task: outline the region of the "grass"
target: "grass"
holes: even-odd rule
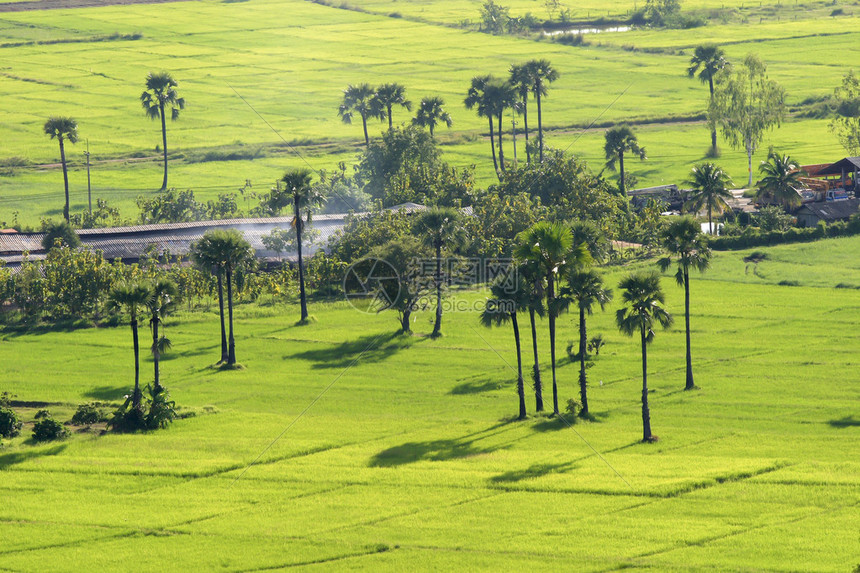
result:
[[[683,292],[668,274],[662,282],[677,326],[659,334],[649,350],[652,420],[658,444],[640,445],[640,366],[637,341],[621,336],[612,323],[615,304],[589,318],[589,334],[602,334],[607,342],[589,372],[591,405],[596,421],[569,426],[533,411],[533,396],[528,399],[529,420],[517,422],[510,329],[483,329],[474,312],[446,313],[442,339],[430,340],[433,311],[418,313],[414,337],[393,336],[398,324],[392,314],[364,315],[342,302],[313,303],[314,323],[297,327],[298,307],[243,305],[236,311],[237,355],[245,370],[221,372],[208,367],[218,356],[218,322],[213,310],[179,314],[167,323],[175,348],[162,364],[162,378],[179,404],[198,415],[176,421],[169,430],[143,435],[77,435],[59,444],[32,445],[17,437],[0,452],[0,562],[11,570],[118,568],[133,558],[141,570],[172,568],[254,570],[295,566],[324,569],[515,569],[557,570],[575,562],[583,572],[630,568],[662,570],[850,571],[857,563],[859,465],[855,457],[858,429],[857,332],[860,292],[836,285],[860,281],[860,238],[755,249],[768,254],[755,271],[745,271],[744,252],[715,254],[713,268],[693,281],[693,349],[698,391],[684,392]],[[10,332],[0,336],[4,386],[24,401],[45,401],[60,418],[82,401],[119,400],[128,390],[132,372],[127,328],[95,328],[70,331]],[[560,402],[576,395],[578,366],[561,358],[559,372]],[[559,348],[576,337],[575,316],[560,319]],[[624,272],[654,263],[640,262],[609,270],[608,285],[615,286]],[[484,299],[483,291],[461,291],[456,295],[470,304]],[[543,321],[540,344],[546,358],[548,345]],[[152,365],[144,361],[144,382]],[[777,286],[788,279],[799,286]]]
[[[178,121],[169,124],[168,145],[174,156],[170,185],[193,189],[205,200],[239,188],[247,179],[264,189],[288,167],[305,163],[280,138],[290,141],[313,168],[334,167],[338,161],[352,162],[360,147],[361,127],[342,125],[336,113],[341,91],[349,83],[395,81],[404,83],[413,102],[427,95],[442,95],[456,123],[452,131],[439,130],[448,161],[456,165],[478,164],[478,181],[483,186],[494,180],[484,133],[486,123],[460,105],[470,78],[479,73],[505,74],[509,64],[531,58],[549,58],[561,73],[544,104],[548,144],[583,154],[598,170],[602,163],[602,127],[582,135],[584,127],[626,121],[642,124],[637,128],[653,160],[630,166],[643,186],[684,179],[692,163],[703,158],[709,141],[704,124],[666,123],[667,119],[696,117],[705,108],[707,89],[684,74],[692,46],[703,41],[719,41],[733,61],[754,50],[769,64],[770,77],[786,86],[792,106],[829,95],[849,68],[838,64],[858,53],[857,17],[819,18],[820,3],[786,6],[781,11],[799,20],[716,24],[690,31],[640,31],[601,35],[588,46],[571,47],[532,38],[496,37],[450,26],[453,12],[468,13],[479,3],[429,2],[354,2],[367,13],[296,0],[254,0],[238,3],[206,1],[0,14],[0,45],[8,65],[0,71],[0,123],[4,130],[4,145],[0,155],[0,221],[12,222],[15,210],[21,223],[35,226],[41,217],[59,215],[62,181],[58,168],[44,166],[58,161],[57,146],[40,129],[49,114],[71,115],[79,119],[81,142],[67,151],[74,165],[69,180],[76,211],[85,205],[86,175],[82,165],[85,138],[95,164],[93,175],[94,197],[104,197],[119,206],[126,217],[136,216],[135,196],[153,193],[161,183],[156,145],[160,144],[159,124],[146,119],[137,100],[147,71],[166,68],[178,78],[188,106]],[[772,144],[810,163],[828,162],[845,154],[823,120],[797,118],[767,136],[760,155]],[[745,170],[743,155],[724,146],[721,162],[743,183]],[[421,20],[388,17],[394,11],[418,14],[424,10]],[[534,2],[513,2],[514,12],[530,7]],[[396,111],[395,122],[407,121],[407,111]],[[704,9],[716,6],[702,1],[694,5]],[[274,134],[255,110],[275,129]]]

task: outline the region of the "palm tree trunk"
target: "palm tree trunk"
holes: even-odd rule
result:
[[[365,115],[361,114],[362,119],[363,129],[366,146],[367,147],[369,147],[369,137],[367,127],[367,119]]]
[[[533,370],[533,378],[536,402],[536,411],[540,412],[544,410],[542,395],[542,388],[541,373],[539,363],[539,358],[537,342],[537,337],[535,315],[535,310],[531,307],[529,310],[530,317],[531,331],[533,346],[534,361]]]
[[[511,319],[514,332],[515,341],[517,356],[518,369],[517,390],[519,401],[519,414],[518,419],[522,420],[526,418],[526,409],[524,389],[524,385],[521,350],[521,345],[520,334],[517,319],[517,312],[511,312]]]
[[[695,388],[693,376],[691,354],[690,314],[689,274],[688,269],[684,268],[684,275],[685,299],[685,315],[686,337],[686,381],[685,390],[691,390]]]
[[[531,161],[529,145],[529,133],[528,122],[527,101],[527,97],[523,99],[523,120],[525,141],[525,145],[527,157],[527,164],[530,164]]]
[[[489,127],[490,137],[492,156],[494,164],[494,167],[498,177],[501,179],[498,163],[496,158],[495,145],[495,138],[494,131],[493,118],[491,114],[489,117]]]
[[[294,213],[295,211],[297,240],[298,265],[300,288],[300,305],[301,319],[302,323],[308,319],[307,301],[306,296],[302,250],[302,221],[300,217],[300,210],[298,204],[298,199],[296,199]]]
[[[499,157],[499,161],[502,172],[505,172],[505,163],[504,156],[502,139],[503,135],[503,113],[501,110],[498,115],[498,125]]]
[[[228,266],[226,270],[228,301],[229,329],[228,354],[227,364],[232,365],[236,363],[234,334],[233,327],[233,312],[232,289],[232,269]]]
[[[160,379],[160,353],[158,345],[159,337],[159,326],[160,320],[156,312],[153,316],[152,323],[153,343],[152,350],[154,365],[154,390],[157,394],[161,390]]]
[[[225,324],[224,303],[222,277],[222,273],[221,269],[218,269],[216,274],[217,278],[217,282],[219,306],[220,323],[221,331],[221,357],[220,362],[223,363],[227,362],[228,358],[228,348]]]
[[[708,206],[708,232],[709,236],[714,234],[714,230],[712,224],[712,205],[710,200],[709,199]]]
[[[70,207],[69,186],[66,161],[64,150],[64,142],[63,138],[60,134],[58,138],[61,156],[61,162],[63,174],[65,195],[64,216],[67,223],[70,221]]]
[[[650,412],[648,402],[647,369],[647,350],[646,329],[643,320],[641,328],[642,363],[643,375],[642,398],[643,442],[651,441],[652,437],[650,421]]]
[[[547,294],[549,326],[551,353],[552,384],[553,396],[553,414],[559,415],[556,368],[555,335],[556,319],[554,309],[554,278],[551,272],[548,277],[548,287]]]
[[[587,396],[586,373],[586,368],[585,364],[586,358],[586,326],[585,309],[580,301],[579,312],[579,335],[580,373],[579,377],[581,400],[581,410],[580,415],[589,415],[589,410]]]
[[[393,128],[392,111],[392,107],[393,106],[389,105],[387,107],[389,130],[390,132]]]
[[[441,335],[442,305],[442,287],[441,264],[441,241],[436,241],[436,267],[435,278],[437,297],[436,317],[433,331],[431,335],[433,337],[437,337]]]
[[[620,181],[620,189],[623,196],[627,195],[624,166],[624,154],[623,150],[619,152],[619,159]]]
[[[432,139],[433,136],[434,138],[434,129],[435,125],[432,123],[430,123],[429,126],[429,131]]]
[[[544,159],[544,146],[542,126],[542,114],[540,88],[540,84],[537,84],[535,92],[536,96],[537,110],[538,114],[539,146],[539,161],[542,163]]]
[[[712,149],[715,156],[717,149],[717,138],[716,125],[712,123],[711,130],[711,135]],[[708,80],[709,80],[710,100],[711,104],[713,104],[714,96],[714,86],[713,77],[709,75]]]
[[[139,376],[140,372],[139,365],[139,349],[138,326],[137,318],[133,315],[131,319],[131,326],[133,338],[133,343],[135,367],[135,377],[132,404],[133,408],[139,410],[141,406],[141,394],[139,382]]]
[[[162,132],[163,148],[163,180],[161,188],[161,192],[167,190],[168,174],[168,157],[166,131],[166,122],[164,104],[160,102],[160,112]]]

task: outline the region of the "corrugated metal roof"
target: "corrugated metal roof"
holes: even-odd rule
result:
[[[860,199],[853,198],[845,200],[825,202],[817,202],[804,204],[798,211],[798,215],[802,214],[806,211],[822,220],[830,221],[848,218],[860,209]]]

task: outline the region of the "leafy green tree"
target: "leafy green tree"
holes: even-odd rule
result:
[[[150,296],[146,304],[150,313],[150,327],[152,335],[151,351],[154,364],[154,383],[153,392],[157,394],[163,390],[160,381],[160,356],[172,346],[171,341],[161,333],[161,327],[164,318],[174,306],[178,292],[176,284],[167,278],[160,277],[151,285]]]
[[[488,0],[482,4],[480,9],[481,25],[480,29],[485,32],[497,35],[504,33],[508,26],[510,20],[509,9],[491,0]]]
[[[665,298],[660,286],[660,276],[655,272],[639,272],[627,276],[620,282],[619,287],[623,292],[622,299],[624,307],[616,311],[616,323],[622,333],[632,336],[639,332],[641,340],[642,370],[642,398],[643,442],[651,442],[657,439],[652,433],[648,400],[647,369],[647,346],[654,338],[657,324],[667,329],[672,323],[673,318],[663,306]]]
[[[677,264],[676,280],[679,285],[684,287],[685,295],[686,368],[686,377],[685,390],[691,390],[695,388],[692,366],[691,351],[690,306],[690,280],[689,273],[691,268],[703,272],[709,267],[711,254],[706,238],[701,232],[699,225],[690,217],[681,217],[673,220],[663,233],[663,246],[669,254],[657,262],[664,273],[673,263]]]
[[[490,94],[488,95],[488,86],[492,84],[495,80],[492,75],[485,75],[472,78],[470,87],[464,102],[466,108],[470,110],[475,108],[479,117],[484,117],[488,119],[489,131],[492,156],[495,170],[497,174],[501,178],[498,161],[496,157],[494,126],[494,120],[496,113]]]
[[[711,234],[716,234],[712,221],[712,214],[714,210],[721,212],[730,209],[727,200],[733,198],[728,188],[731,180],[727,173],[713,163],[705,163],[692,167],[691,176],[687,183],[692,187],[692,193],[684,206],[685,210],[691,210],[697,213],[706,207],[708,216],[708,229]]]
[[[523,128],[525,140],[525,147],[527,155],[527,163],[531,163],[531,151],[529,143],[528,110],[528,98],[534,84],[530,66],[527,64],[512,64],[509,70],[509,81],[518,95],[520,100],[520,104],[519,108],[523,116]]]
[[[845,149],[853,156],[860,155],[860,77],[851,69],[842,79],[842,84],[834,90],[835,108],[835,117],[831,120],[830,129],[834,132]]]
[[[763,176],[758,183],[755,197],[760,201],[771,201],[788,208],[799,206],[801,202],[799,191],[805,187],[800,179],[806,173],[786,154],[780,154],[773,150],[769,150],[767,161],[762,162],[758,169]]]
[[[152,296],[151,288],[148,284],[140,283],[121,283],[112,288],[108,297],[109,308],[126,311],[130,317],[130,326],[132,331],[134,355],[135,374],[132,401],[132,406],[135,411],[141,412],[141,400],[142,396],[139,381],[140,370],[139,363],[138,317],[140,312],[145,309]]]
[[[370,142],[367,127],[367,119],[384,119],[384,110],[379,100],[376,96],[376,92],[370,84],[364,83],[357,85],[350,84],[344,91],[342,102],[337,113],[345,124],[351,124],[356,113],[361,117],[366,146],[369,146]]]
[[[424,97],[420,102],[416,113],[416,117],[412,120],[413,125],[429,128],[430,136],[434,136],[436,126],[443,122],[449,128],[453,126],[453,121],[450,115],[444,108],[444,100],[440,97]]]
[[[167,72],[150,72],[146,78],[145,89],[140,96],[140,100],[147,116],[154,120],[161,119],[163,160],[164,168],[163,180],[160,190],[163,191],[167,189],[168,177],[168,154],[166,130],[166,108],[170,108],[172,121],[178,119],[180,112],[185,106],[185,99],[180,97],[176,89],[178,85],[177,81]]]
[[[724,68],[729,65],[722,48],[711,44],[704,44],[696,47],[687,70],[688,76],[693,79],[698,72],[698,77],[701,82],[708,84],[710,96],[709,102],[709,107],[713,104],[715,91],[714,84],[715,77]],[[710,123],[711,137],[711,152],[715,157],[717,153],[717,134],[715,124]]]
[[[570,297],[579,310],[579,349],[578,356],[580,363],[580,371],[579,376],[581,407],[579,416],[586,417],[590,416],[587,394],[587,377],[586,373],[587,341],[586,314],[591,315],[595,305],[599,305],[602,310],[612,297],[612,291],[603,287],[603,279],[596,270],[571,267],[566,276],[567,286],[563,291],[563,296]]]
[[[504,276],[491,287],[492,297],[488,299],[480,319],[482,324],[487,327],[497,326],[505,323],[510,322],[513,328],[517,360],[517,392],[519,400],[519,414],[518,419],[522,420],[526,418],[526,410],[520,334],[517,318],[518,312],[523,308],[528,307],[530,299],[530,286],[520,274],[514,271],[508,276]]]
[[[403,107],[408,111],[412,111],[412,102],[406,98],[405,89],[403,85],[395,83],[388,83],[379,87],[376,91],[376,98],[379,104],[384,110],[384,117],[387,117],[390,131],[393,127],[393,106],[397,105]]]
[[[781,207],[774,205],[768,205],[761,208],[758,213],[754,218],[754,224],[760,228],[762,232],[773,232],[771,231],[783,232],[787,231],[791,228],[795,218],[785,212]]]
[[[43,231],[44,235],[41,242],[43,248],[47,253],[57,245],[57,240],[62,245],[74,249],[80,247],[81,243],[80,239],[75,231],[67,221],[56,222],[48,221],[43,223]]]
[[[542,204],[539,198],[533,197],[526,192],[503,196],[491,190],[477,196],[472,204],[472,216],[465,218],[465,225],[472,241],[468,251],[469,256],[482,257],[501,257],[508,258],[513,255],[517,235],[539,221],[548,218],[550,210]]]
[[[414,237],[409,235],[403,235],[373,249],[370,255],[391,265],[399,277],[399,281],[382,282],[379,286],[385,290],[385,294],[391,302],[390,308],[398,312],[398,319],[401,334],[409,334],[411,330],[411,317],[421,298],[432,292],[433,286],[432,282],[414,272],[414,263],[416,259],[422,259],[430,255],[425,246]]]
[[[520,261],[535,265],[540,271],[536,274],[546,281],[546,305],[548,313],[552,375],[553,381],[553,413],[559,415],[556,371],[555,342],[556,320],[562,308],[562,303],[556,298],[559,276],[564,274],[569,267],[579,267],[591,261],[584,246],[580,245],[573,249],[573,237],[570,229],[562,224],[543,221],[538,223],[520,235],[515,253],[516,258]]]
[[[536,98],[536,102],[538,115],[538,122],[539,158],[540,162],[544,162],[544,151],[545,147],[544,143],[542,117],[542,98],[547,96],[548,92],[548,85],[552,83],[558,79],[559,73],[548,60],[543,59],[529,61],[525,65],[527,66],[532,77],[532,92]]]
[[[302,247],[302,233],[305,222],[301,219],[303,209],[308,216],[313,209],[321,207],[325,199],[316,187],[311,184],[312,173],[306,169],[296,169],[287,172],[281,179],[292,198],[294,213],[293,225],[296,230],[298,264],[300,291],[300,303],[301,321],[304,322],[308,320],[307,302]]]
[[[610,128],[605,134],[605,140],[604,151],[606,160],[606,167],[612,170],[616,170],[616,161],[618,164],[619,178],[619,189],[622,195],[626,195],[627,190],[625,180],[624,155],[628,152],[638,155],[641,160],[646,160],[646,154],[645,148],[639,146],[637,138],[630,127],[623,125]]]
[[[370,254],[375,249],[411,234],[411,215],[405,211],[377,210],[367,213],[347,215],[343,227],[335,232],[329,241],[330,254],[347,263],[351,263],[359,260]]]
[[[441,336],[442,308],[442,293],[444,284],[442,266],[442,256],[444,250],[453,250],[465,243],[465,236],[461,211],[448,207],[434,207],[418,214],[413,227],[415,233],[425,245],[433,250],[435,257],[435,263],[434,284],[437,298],[435,323],[431,337]]]
[[[205,216],[205,205],[197,201],[192,190],[178,191],[172,188],[150,197],[138,196],[136,202],[140,212],[139,221],[143,225],[154,224],[199,221]]]
[[[752,157],[763,139],[764,133],[774,126],[779,126],[785,114],[785,90],[775,81],[768,79],[764,62],[753,54],[749,54],[737,69],[727,68],[720,72],[713,101],[710,107],[709,116],[711,121],[720,125],[724,136],[733,148],[745,150],[748,158],[748,186],[752,187]]]
[[[235,340],[233,330],[233,274],[236,269],[250,263],[253,259],[253,251],[248,243],[238,231],[234,229],[227,230],[217,229],[206,232],[202,238],[192,245],[192,257],[197,264],[215,274],[218,281],[219,307],[222,329],[222,355],[221,362],[229,366],[236,364],[235,347]],[[229,334],[225,339],[223,293],[222,286],[222,275],[225,280],[227,288],[227,297]]]
[[[659,27],[666,26],[678,17],[681,7],[680,0],[646,0],[645,4],[644,13],[645,19],[650,25]]]
[[[48,119],[44,125],[44,132],[52,139],[56,139],[59,143],[61,162],[63,173],[65,194],[64,217],[67,222],[70,220],[70,209],[69,188],[67,166],[65,155],[64,142],[68,141],[73,144],[78,141],[77,123],[72,117],[65,117],[53,116]]]

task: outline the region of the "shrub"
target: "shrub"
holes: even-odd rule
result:
[[[0,437],[11,438],[20,434],[22,423],[15,412],[11,409],[7,407],[0,407]]]
[[[52,418],[48,417],[36,423],[34,427],[32,436],[35,441],[39,442],[52,441],[66,438],[69,433],[63,425]]]
[[[603,339],[602,335],[596,335],[590,339],[587,345],[587,350],[594,353],[595,355],[599,355],[600,351],[605,344],[605,340]]]
[[[569,398],[567,402],[565,409],[566,412],[570,415],[573,420],[575,420],[578,413],[581,408],[581,403],[574,398]]]
[[[101,411],[97,409],[96,404],[80,404],[70,422],[75,425],[90,425],[104,420],[104,416]]]
[[[145,417],[145,424],[147,429],[165,429],[177,416],[175,409],[175,402],[171,400],[168,391],[162,387],[157,391],[151,386],[147,386],[147,391],[151,397],[149,405],[149,411]]]
[[[38,410],[34,417],[37,420],[48,418],[52,417],[51,416],[50,412],[46,409],[40,409],[42,410]]]

